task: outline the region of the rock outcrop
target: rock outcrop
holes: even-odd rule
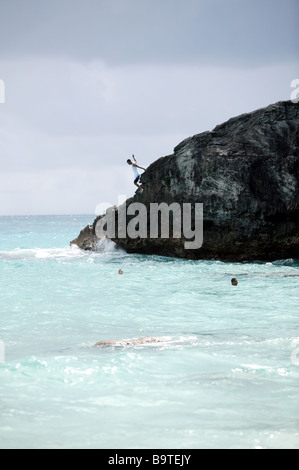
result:
[[[288,101],[277,103],[256,111],[233,118],[209,132],[205,132],[188,138],[175,147],[173,154],[159,159],[150,165],[140,179],[145,190],[126,201],[126,207],[135,202],[143,203],[149,210],[151,203],[179,203],[182,208],[183,203],[203,204],[203,245],[197,249],[186,249],[184,235],[180,238],[151,238],[148,233],[145,238],[120,238],[117,232],[112,239],[129,253],[154,254],[191,259],[212,259],[236,261],[270,260],[299,257],[299,105]],[[82,230],[78,238],[71,242],[84,249],[95,249],[98,241],[96,228],[101,216],[91,225]],[[121,208],[116,208],[116,219]],[[193,210],[192,215],[193,228],[195,223]],[[133,216],[126,216],[128,222]]]

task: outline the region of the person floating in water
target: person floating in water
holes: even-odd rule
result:
[[[145,168],[142,167],[138,165],[134,155],[132,155],[134,162],[130,159],[127,160],[127,163],[132,166],[133,171],[134,175],[134,183],[139,189],[141,193],[143,190],[141,186],[138,182],[140,179],[140,175],[138,172],[137,168],[138,168],[145,171]]]

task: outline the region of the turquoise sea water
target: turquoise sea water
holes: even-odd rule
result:
[[[0,444],[0,448],[97,448],[120,449],[136,448],[173,449],[214,448],[299,448],[299,263],[293,260],[282,260],[271,263],[225,263],[214,261],[189,261],[152,256],[130,255],[116,249],[112,243],[103,243],[97,253],[84,252],[68,244],[86,224],[94,222],[92,216],[0,217],[0,349]],[[148,336],[158,337],[159,342],[118,346],[93,347],[100,340],[122,340]],[[230,282],[232,277],[238,277],[239,285],[233,288]],[[118,275],[120,267],[125,274]]]

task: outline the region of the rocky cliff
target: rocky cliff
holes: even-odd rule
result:
[[[168,204],[177,203],[203,204],[203,245],[197,249],[186,249],[184,235],[180,238],[151,238],[148,233],[146,238],[120,238],[117,232],[112,239],[129,253],[155,254],[193,259],[213,259],[237,261],[252,260],[271,260],[299,257],[299,105],[288,101],[277,103],[256,111],[233,118],[223,124],[217,126],[213,131],[201,133],[188,138],[175,147],[173,154],[159,159],[148,167],[141,179],[144,189],[142,193],[137,192],[134,197],[126,201],[126,207],[135,202],[142,202],[150,211],[150,204],[164,202]],[[92,225],[83,229],[78,237],[71,242],[84,249],[95,249],[98,241],[96,227],[101,217],[97,217]],[[116,219],[121,208],[115,208]],[[193,229],[195,224],[193,209],[192,216]],[[133,216],[126,216],[128,222]]]

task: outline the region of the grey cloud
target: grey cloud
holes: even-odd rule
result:
[[[55,55],[81,60],[100,58],[111,64],[140,63],[188,63],[258,65],[293,60],[298,56],[298,30],[297,25],[299,9],[298,0],[127,0],[18,0],[0,0],[0,52],[2,56]]]
[[[0,77],[5,83],[5,104],[0,104],[0,214],[61,213],[93,212],[96,205],[102,201],[116,203],[118,193],[130,196],[134,191],[131,172],[124,160],[133,152],[146,167],[154,160],[173,151],[173,147],[186,137],[209,129],[231,117],[290,97],[290,83],[298,74],[298,0],[33,0],[0,0]]]

